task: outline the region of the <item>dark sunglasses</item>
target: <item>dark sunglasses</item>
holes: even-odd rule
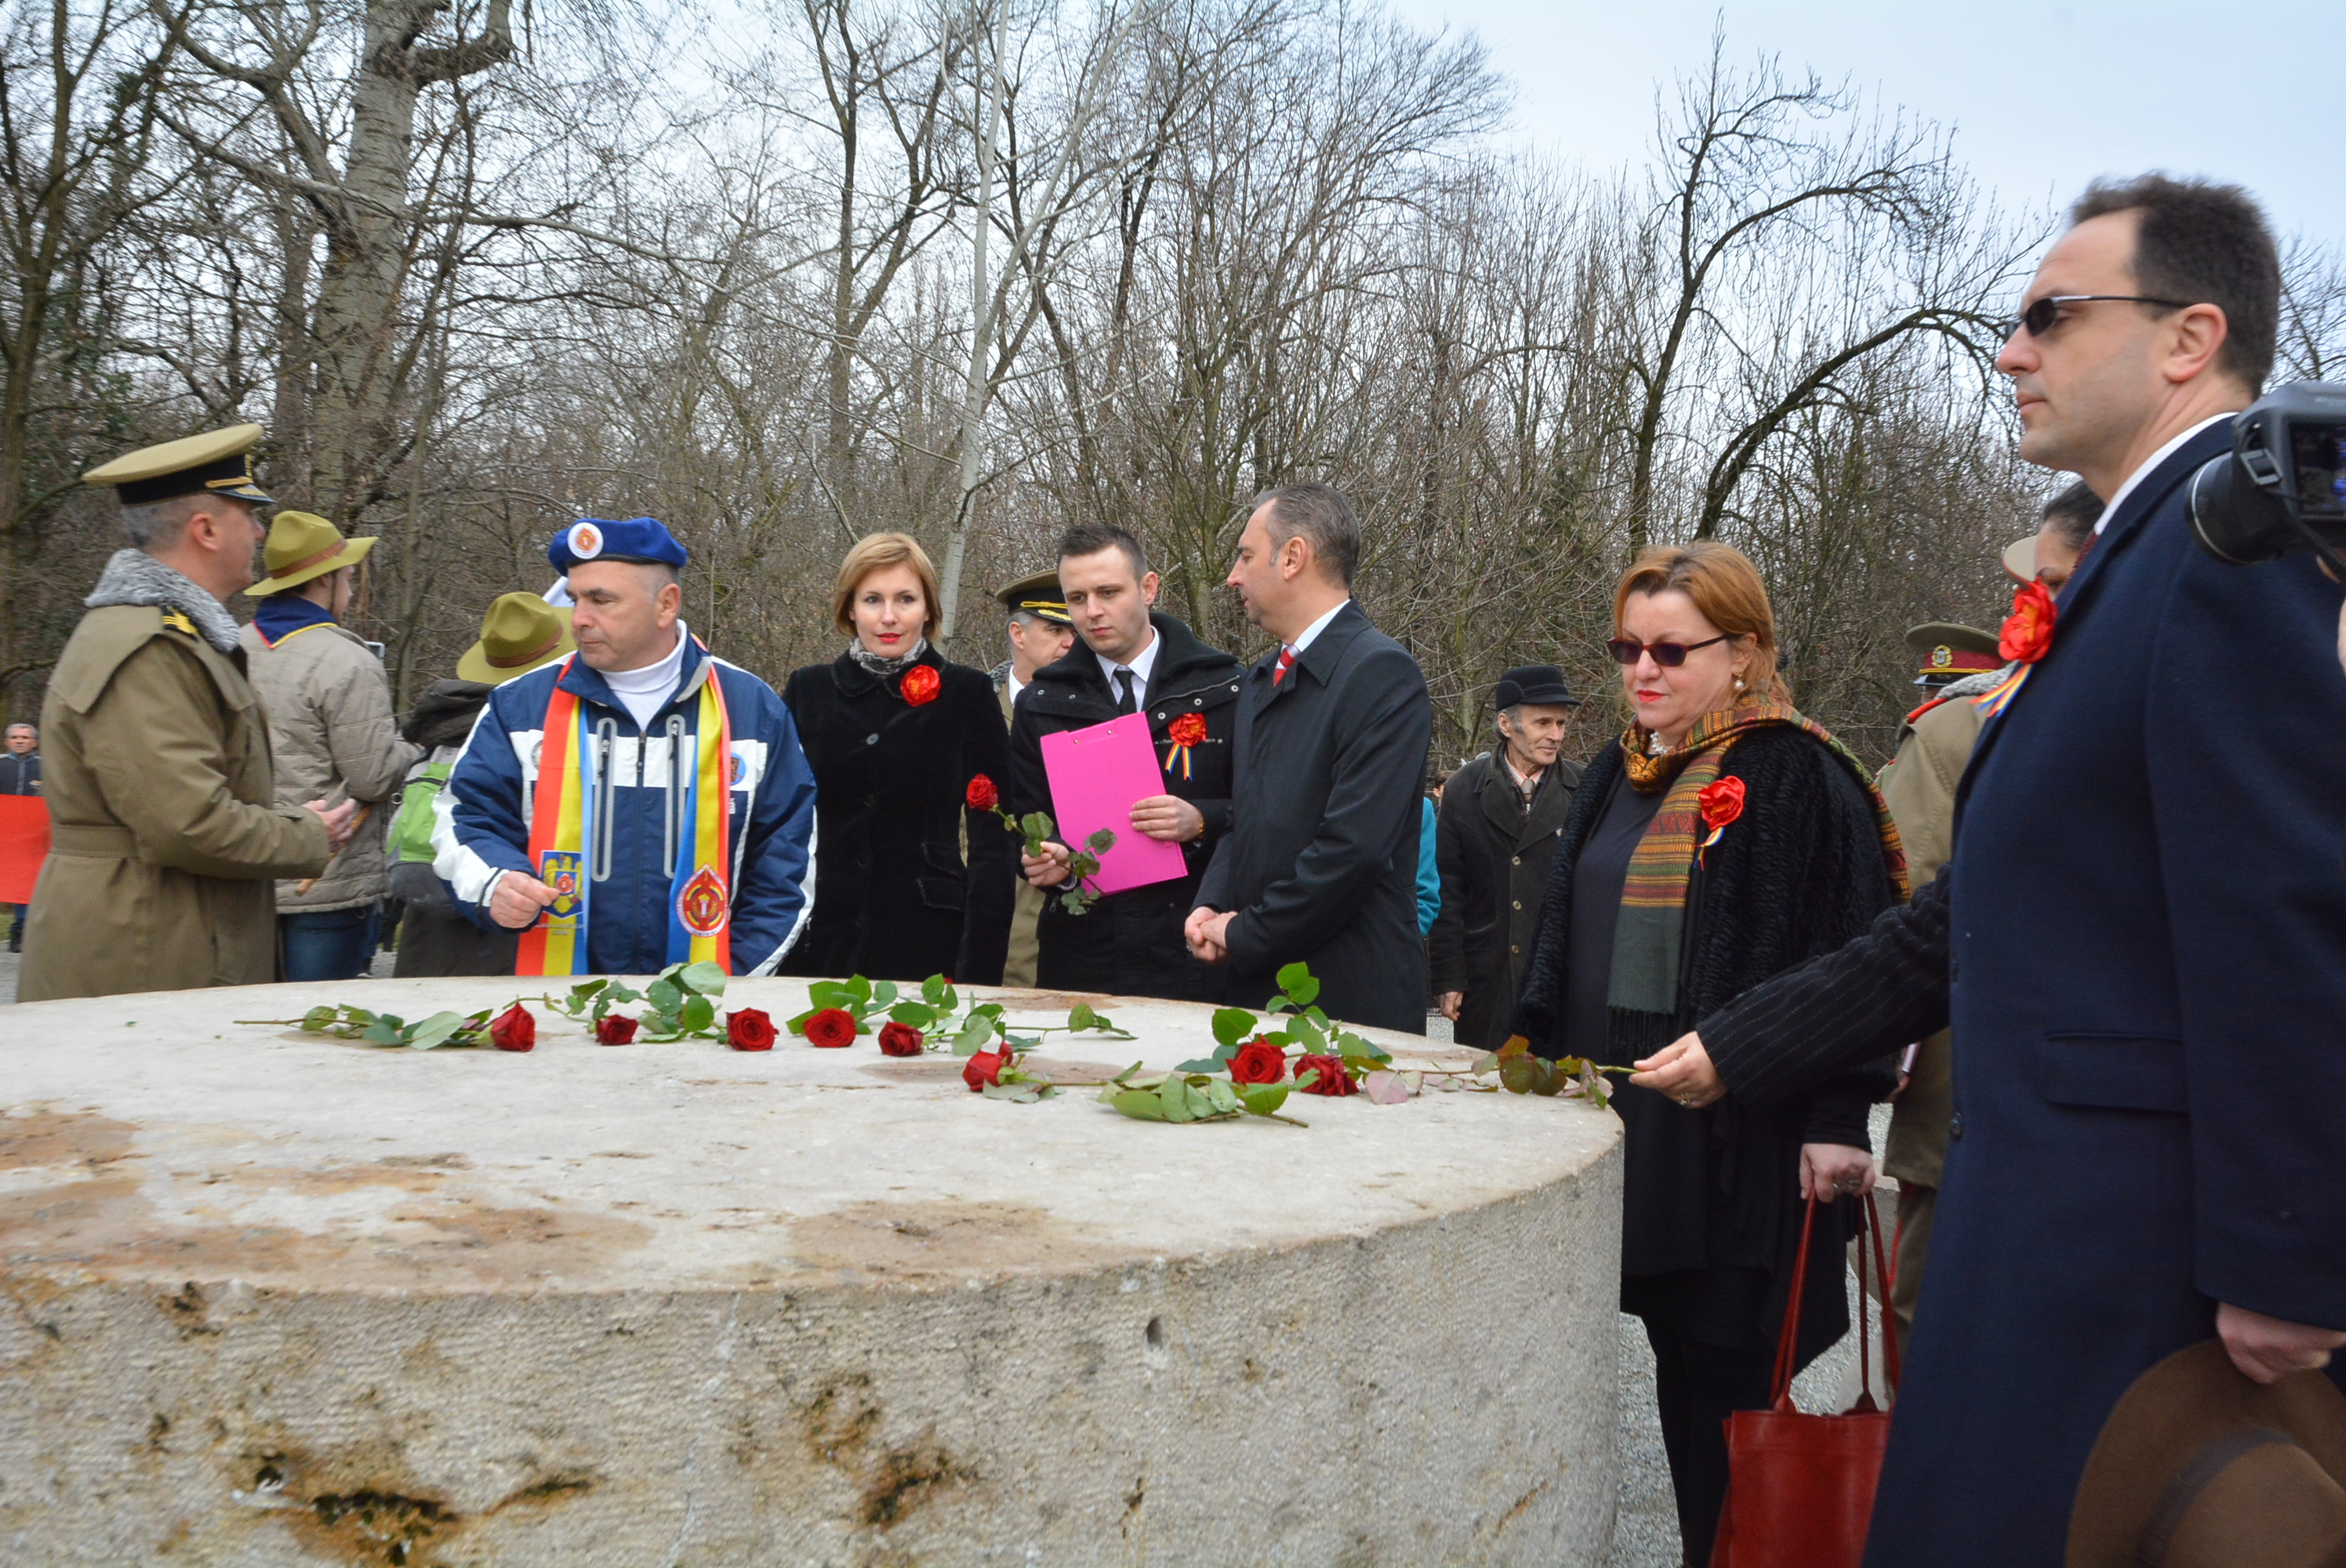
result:
[[[2006,338],[2024,328],[2033,337],[2045,337],[2062,318],[2064,307],[2085,302],[2109,301],[2149,303],[2171,310],[2186,308],[2186,302],[2140,296],[2087,295],[2041,297],[2030,304],[2014,321],[2006,323]]]
[[[1731,639],[1732,634],[1723,634],[1691,645],[1665,641],[1648,645],[1627,638],[1610,639],[1606,646],[1614,662],[1626,667],[1637,664],[1642,655],[1650,654],[1657,665],[1668,669],[1682,667],[1689,652]]]

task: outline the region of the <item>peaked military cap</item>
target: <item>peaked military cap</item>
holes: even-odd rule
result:
[[[116,487],[119,502],[126,506],[143,505],[191,494],[216,494],[262,505],[273,504],[270,497],[259,488],[249,471],[249,451],[264,434],[260,425],[245,423],[143,448],[123,455],[84,473],[85,483]]]
[[[1917,684],[1941,684],[1970,675],[2001,669],[2005,662],[1999,652],[1997,634],[1954,623],[1930,623],[1909,629],[1903,639],[1918,665]]]
[[[377,541],[374,536],[348,539],[325,517],[296,510],[284,510],[271,519],[263,555],[270,575],[243,591],[255,597],[272,595],[364,559]]]
[[[1074,624],[1055,569],[1034,574],[1013,582],[997,590],[995,596],[1009,613],[1026,612],[1054,625],[1071,627]]]
[[[688,564],[688,553],[663,524],[648,516],[617,521],[584,517],[556,535],[547,547],[548,559],[556,570],[566,575],[576,565],[597,560],[663,565],[680,569]]]

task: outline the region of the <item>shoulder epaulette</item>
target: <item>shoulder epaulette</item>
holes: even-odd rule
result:
[[[179,610],[168,608],[161,611],[160,617],[162,625],[167,628],[178,631],[192,637],[199,637],[199,634],[197,627],[190,618]]]
[[[1911,726],[1929,712],[1951,700],[1948,697],[1941,696],[1929,700],[1918,707],[1907,715],[1904,722]]]

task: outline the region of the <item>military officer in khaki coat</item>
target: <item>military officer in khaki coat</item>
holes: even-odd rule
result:
[[[21,1001],[270,982],[277,976],[274,880],[318,873],[347,838],[353,805],[277,807],[266,718],[248,679],[226,598],[255,580],[254,555],[262,536],[255,508],[270,504],[246,470],[260,427],[244,425],[141,450],[89,472],[87,482],[116,486],[131,546],[112,556],[51,677],[41,718],[53,843],[38,881],[17,993]]]
[[[1016,698],[1040,668],[1056,662],[1072,647],[1076,634],[1055,569],[1034,574],[998,589],[996,596],[1009,615],[1006,635],[1012,655],[991,672],[1005,726],[1013,720]],[[1039,954],[1038,921],[1049,893],[1017,878],[1003,983],[1013,987],[1035,985]]]

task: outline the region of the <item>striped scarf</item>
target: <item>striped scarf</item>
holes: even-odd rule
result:
[[[1621,738],[1628,784],[1643,793],[1668,792],[1630,859],[1617,922],[1607,993],[1608,1008],[1675,1019],[1678,1011],[1688,892],[1699,849],[1708,832],[1698,803],[1702,791],[1719,779],[1732,742],[1751,730],[1778,724],[1797,728],[1831,748],[1866,789],[1876,812],[1884,860],[1902,902],[1908,895],[1904,856],[1897,829],[1867,769],[1830,733],[1789,705],[1764,699],[1702,717],[1678,748],[1650,755],[1650,733],[1634,724]]]

